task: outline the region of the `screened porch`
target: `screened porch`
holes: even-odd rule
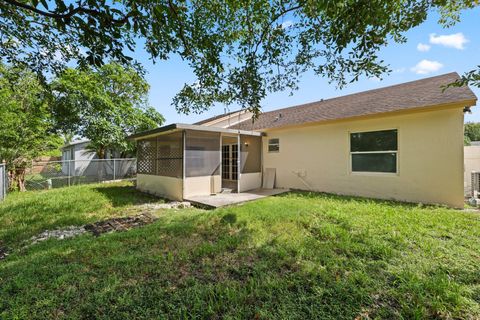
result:
[[[262,181],[262,172],[261,157],[262,139],[260,133],[217,128],[205,127],[194,125],[178,125],[168,126],[166,130],[161,130],[151,133],[147,132],[142,136],[134,137],[137,142],[137,189],[173,199],[184,199],[192,196],[207,195],[221,193],[237,193],[259,188]]]

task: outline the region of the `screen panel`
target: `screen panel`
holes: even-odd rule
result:
[[[185,173],[186,177],[208,176],[220,174],[220,166],[221,162],[220,155],[220,133],[216,133],[196,131],[191,131],[187,130],[186,132],[185,165]]]

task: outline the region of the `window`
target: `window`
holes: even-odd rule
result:
[[[268,142],[268,152],[279,152],[279,139],[277,138],[273,139],[269,139]]]
[[[395,173],[397,172],[398,135],[397,130],[385,130],[381,131],[350,133],[351,172],[372,172]]]

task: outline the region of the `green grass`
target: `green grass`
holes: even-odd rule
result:
[[[320,194],[291,193],[238,206],[209,211],[190,209],[158,212],[159,220],[153,224],[126,232],[103,235],[97,238],[87,235],[63,241],[50,240],[16,252],[0,263],[0,318],[68,318],[131,319],[135,318],[266,319],[443,318],[480,318],[480,215],[437,207],[429,207]],[[38,216],[42,206],[37,201],[49,202],[48,198],[70,193],[70,211],[89,212],[81,218],[90,221],[107,216],[133,203],[139,195],[129,188],[112,186],[108,195],[92,186],[53,190],[37,195],[26,195]],[[21,195],[17,195],[0,206],[0,222],[12,210],[22,213],[27,206]],[[83,192],[103,200],[88,204],[76,200]],[[2,236],[14,237],[7,226],[1,222]],[[43,218],[42,228],[48,225],[48,218]],[[63,214],[73,219],[73,215],[62,209]]]
[[[23,241],[47,229],[49,230],[74,225],[80,225],[112,217],[122,216],[126,214],[128,208],[136,204],[160,201],[154,197],[135,191],[130,183],[125,183],[85,185],[41,191],[8,194],[6,200],[0,203],[0,245],[15,247],[21,246]]]

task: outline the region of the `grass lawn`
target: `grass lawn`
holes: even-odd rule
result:
[[[22,242],[43,231],[74,225],[81,225],[112,217],[118,217],[130,213],[128,209],[137,204],[161,201],[156,198],[133,190],[131,183],[123,182],[122,183],[85,185],[41,191],[9,194],[5,201],[0,203],[0,244],[15,247],[21,246]]]
[[[90,235],[61,241],[52,239],[12,253],[6,260],[0,261],[0,318],[60,318],[132,319],[136,318],[255,319],[458,318],[480,319],[480,215],[437,207],[427,207],[321,194],[292,193],[236,206],[210,211],[191,209],[158,211],[159,220],[151,225],[121,233],[106,234],[96,238]],[[65,225],[77,224],[125,214],[133,204],[152,200],[124,184],[79,186],[36,193],[11,195],[0,207],[0,240],[7,244],[28,238],[36,232]]]

